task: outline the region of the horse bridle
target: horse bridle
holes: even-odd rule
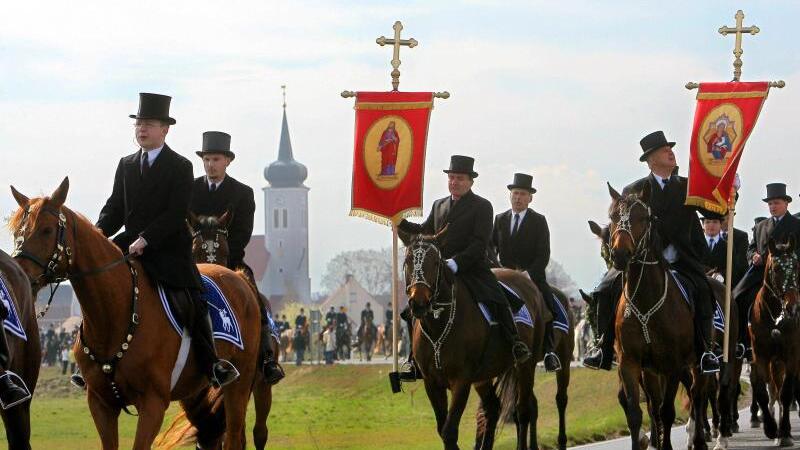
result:
[[[30,283],[32,287],[43,282],[52,285],[50,297],[44,310],[37,314],[37,319],[43,317],[49,309],[56,291],[61,283],[65,281],[102,273],[123,262],[127,263],[132,279],[132,302],[130,319],[125,337],[118,350],[110,359],[101,359],[95,352],[91,350],[84,335],[82,324],[79,329],[79,335],[81,343],[81,350],[93,361],[99,364],[110,385],[112,393],[125,412],[130,415],[134,415],[127,407],[117,384],[114,379],[114,374],[117,364],[128,350],[139,322],[138,305],[139,301],[138,272],[131,262],[128,254],[101,267],[80,272],[74,272],[70,271],[73,261],[74,253],[66,241],[67,228],[66,217],[60,208],[42,207],[41,212],[52,214],[58,219],[58,225],[54,250],[47,262],[42,261],[39,257],[24,249],[24,234],[30,212],[27,206],[23,212],[22,224],[15,234],[15,249],[10,256],[30,260],[45,271]],[[73,245],[77,237],[77,226],[75,213],[70,211],[73,221]],[[65,263],[63,274],[59,275],[57,269]]]
[[[219,243],[220,235],[227,237],[229,231],[225,228],[217,228],[214,233],[214,238],[213,242],[203,239],[202,232],[203,232],[201,224],[196,230],[193,227],[191,236],[194,242],[198,236],[202,239],[201,249],[206,252],[206,262],[213,264],[217,262],[216,252],[220,245]]]
[[[412,270],[411,281],[407,281],[406,292],[409,296],[411,288],[417,285],[422,285],[427,287],[433,292],[425,315],[431,314],[434,319],[438,320],[443,310],[449,307],[448,319],[437,339],[432,338],[421,321],[420,328],[423,335],[432,346],[434,354],[434,364],[436,369],[441,369],[441,349],[446,339],[452,330],[455,321],[456,307],[455,283],[451,283],[449,301],[440,301],[439,296],[440,292],[439,287],[440,281],[443,276],[444,265],[441,252],[437,246],[432,243],[421,240],[416,240],[409,249],[412,255]],[[432,285],[427,281],[423,268],[424,261],[431,250],[436,252],[437,260],[436,277]]]
[[[772,263],[766,277],[764,285],[773,297],[780,301],[781,309],[781,314],[776,318],[767,302],[764,303],[773,322],[776,323],[778,318],[786,315],[787,312],[785,302],[781,301],[782,298],[787,292],[800,290],[800,283],[798,280],[798,265],[800,262],[797,255],[792,251],[785,255],[777,256],[771,256]],[[778,286],[775,279],[776,275],[776,268],[780,270],[784,276],[783,282]]]
[[[618,233],[624,232],[629,236],[634,244],[634,252],[629,263],[638,262],[644,264],[657,264],[659,261],[647,261],[648,246],[650,241],[653,223],[652,211],[649,205],[638,199],[628,206],[621,200],[618,205],[619,220],[617,221],[615,229],[609,238],[609,253],[614,239]],[[633,208],[638,205],[641,206],[647,211],[647,227],[644,233],[638,241],[633,235],[630,215]]]

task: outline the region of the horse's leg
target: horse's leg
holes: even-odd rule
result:
[[[759,416],[759,407],[755,393],[755,387],[757,383],[756,378],[759,376],[755,373],[757,370],[756,365],[751,363],[749,377],[751,389],[750,420],[750,424],[751,428],[757,428],[761,427],[762,420]]]
[[[437,424],[437,434],[442,435],[443,428],[447,417],[448,408],[447,403],[447,392],[446,388],[441,387],[426,379],[424,379],[426,392],[434,412]]]
[[[5,425],[6,437],[9,446],[9,450],[30,450],[30,400],[7,410],[2,410],[2,418]]]
[[[483,414],[484,425],[478,429],[483,428],[482,433],[476,435],[475,450],[492,450],[494,441],[496,428],[500,412],[500,402],[495,392],[491,382],[484,382],[475,385],[475,390],[481,398],[481,410]]]
[[[651,420],[651,429],[648,446],[654,448],[658,448],[663,430],[663,426],[660,409],[664,399],[661,378],[657,375],[646,371],[642,373],[642,389],[646,399]],[[645,437],[640,437],[640,445],[644,445]]]
[[[557,385],[556,403],[558,408],[559,420],[558,447],[561,450],[565,450],[567,445],[566,424],[566,412],[568,401],[568,389],[570,381],[570,368],[568,364],[556,373]]]
[[[103,450],[114,450],[118,449],[118,418],[121,411],[120,408],[110,406],[103,400],[98,397],[90,390],[87,398],[88,406],[98,433],[100,437]]]
[[[766,385],[767,375],[768,369],[762,364],[756,364],[751,369],[751,378],[753,394],[762,413],[763,430],[766,437],[774,440],[777,436],[777,425],[772,415],[769,404],[769,396]]]
[[[263,450],[266,446],[268,438],[268,432],[267,421],[271,408],[272,396],[271,387],[264,381],[263,376],[259,373],[255,381],[253,391],[253,397],[255,409],[255,421],[253,431],[253,439],[256,450]]]
[[[250,398],[250,383],[233,383],[223,388],[223,397],[225,413],[225,428],[226,430],[223,448],[234,450],[245,449],[245,419],[247,410],[247,406]]]
[[[791,406],[794,400],[795,375],[789,371],[788,366],[780,389],[781,413],[778,435],[778,445],[781,447],[788,447],[793,445],[793,441],[791,435],[791,426],[790,422]]]
[[[691,415],[695,423],[693,434],[689,437],[690,443],[695,450],[704,450],[708,448],[705,440],[705,430],[704,421],[707,422],[704,412],[707,408],[706,388],[707,380],[706,376],[700,373],[699,368],[693,369],[693,380],[691,392]]]
[[[642,420],[642,413],[639,404],[639,383],[641,368],[637,363],[623,358],[619,367],[619,371],[622,381],[622,392],[620,396],[620,401],[624,400],[624,410],[626,415],[627,423],[630,433],[632,450],[639,450],[640,431]]]
[[[659,410],[660,435],[656,442],[659,449],[666,450],[672,449],[671,438],[671,431],[675,418],[676,413],[674,404],[679,384],[679,376],[672,376],[667,378],[663,393],[663,398]],[[651,435],[651,441],[653,440]]]
[[[707,384],[707,398],[711,408],[712,414],[711,427],[705,426],[707,443],[710,439],[719,437],[721,423],[723,419],[721,417],[721,409],[718,400],[721,393],[722,385],[722,380],[718,380],[717,376],[711,376],[709,381]],[[705,423],[708,424],[707,417],[704,417]],[[707,409],[704,409],[704,412],[707,416]]]
[[[458,450],[458,435],[460,420],[469,397],[471,384],[468,381],[458,380],[451,386],[452,395],[446,420],[442,432],[442,439],[444,443],[445,450]]]
[[[518,450],[538,449],[538,445],[536,442],[536,425],[538,418],[538,403],[533,392],[533,387],[535,372],[535,366],[531,360],[517,367],[513,375],[515,377],[516,391],[515,411],[517,419],[517,446]],[[528,432],[530,426],[530,444],[528,441]]]
[[[165,412],[169,404],[169,397],[162,397],[151,391],[144,394],[140,402],[136,405],[139,414],[138,416],[136,432],[133,447],[134,450],[149,450],[152,446],[154,440],[162,425]]]

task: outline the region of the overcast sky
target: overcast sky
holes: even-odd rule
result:
[[[753,217],[767,212],[761,200],[766,182],[787,181],[791,195],[800,194],[800,161],[792,116],[800,102],[800,57],[795,36],[800,4],[791,1],[553,2],[474,1],[461,3],[395,2],[212,2],[190,1],[114,2],[11,2],[0,18],[0,186],[13,185],[27,195],[49,194],[67,174],[71,182],[68,205],[94,220],[110,191],[118,158],[136,151],[129,114],[136,112],[139,91],[173,95],[172,116],[178,120],[166,140],[172,148],[193,160],[197,177],[203,170],[193,152],[200,148],[202,131],[219,130],[230,133],[236,157],[229,173],[256,189],[256,233],[263,233],[263,168],[276,158],[280,128],[281,84],[288,85],[288,116],[295,157],[309,168],[311,290],[316,290],[327,261],[340,250],[386,247],[392,242],[389,228],[349,216],[354,104],[338,95],[343,90],[389,90],[391,49],[374,44],[376,36],[390,36],[395,19],[404,22],[404,36],[418,39],[418,48],[401,50],[401,90],[449,90],[451,99],[436,101],[428,137],[424,208],[447,193],[444,169],[452,153],[471,155],[477,158],[475,191],[493,202],[496,213],[508,209],[507,186],[516,170],[533,174],[538,191],[532,207],[548,217],[553,255],[583,288],[591,288],[604,269],[585,220],[607,221],[606,179],[618,188],[646,174],[646,167],[638,162],[640,137],[660,128],[673,140],[682,174],[686,173],[695,92],[682,87],[688,81],[726,81],[731,78],[733,37],[722,38],[716,31],[722,25],[734,26],[736,8],[745,10],[745,25],[759,25],[761,34],[744,37],[743,80],[786,80],[785,90],[772,89],[739,168],[743,183],[737,224],[748,231]],[[16,206],[6,187],[0,197],[0,216],[7,217]],[[0,248],[10,250],[10,234],[0,231]]]

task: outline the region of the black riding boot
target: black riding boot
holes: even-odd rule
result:
[[[192,334],[193,344],[196,344],[195,353],[200,364],[201,370],[206,371],[213,386],[219,388],[231,383],[239,378],[239,372],[233,364],[226,360],[217,357],[214,345],[210,319],[208,315],[208,309],[206,301],[201,298],[199,291],[189,290],[193,303],[192,307],[194,315],[193,326],[190,331]]]
[[[10,359],[10,355],[4,330],[0,326],[0,406],[5,410],[31,399],[31,394],[21,379],[17,375],[12,372],[8,371]]]
[[[583,361],[583,365],[588,368],[595,369],[611,370],[614,356],[614,317],[613,310],[614,303],[609,296],[603,295],[599,292],[593,292],[592,295],[596,304],[597,312],[597,327],[598,335]]]
[[[420,372],[417,368],[413,355],[413,324],[410,309],[407,307],[401,311],[400,315],[401,319],[405,321],[407,325],[409,334],[409,339],[408,360],[400,367],[399,377],[401,381],[412,382],[423,378]]]
[[[545,324],[544,340],[543,345],[544,354],[543,363],[546,371],[551,372],[561,370],[561,364],[560,360],[555,352],[553,322],[551,321]]]
[[[266,311],[262,309],[262,317],[260,339],[260,353],[262,356],[262,370],[266,383],[272,385],[276,384],[285,377],[285,373],[277,361],[273,352],[271,342],[272,338],[271,333],[271,326]]]
[[[709,374],[719,372],[720,368],[719,360],[713,351],[713,317],[706,317],[698,320],[698,329],[699,346],[702,351],[698,351],[700,358],[699,362],[701,372],[704,374]]]
[[[506,334],[507,338],[512,345],[512,355],[516,364],[520,364],[525,362],[530,358],[531,354],[528,347],[519,337],[516,326],[514,322],[512,313],[510,309],[507,305],[498,305],[494,309],[498,320]]]

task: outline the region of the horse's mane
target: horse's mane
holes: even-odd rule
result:
[[[31,220],[36,220],[42,208],[41,207],[51,198],[47,197],[43,197],[41,198],[34,198],[29,200],[28,208],[19,207],[11,216],[8,220],[7,227],[12,234],[16,234],[23,225],[23,221],[28,218]]]

